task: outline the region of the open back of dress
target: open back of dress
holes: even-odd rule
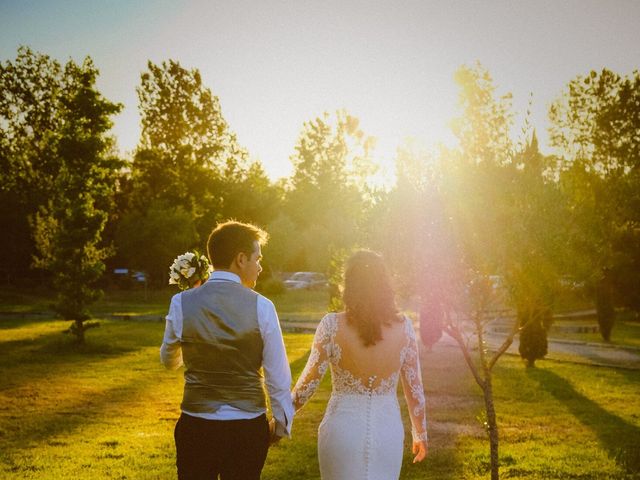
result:
[[[398,382],[401,378],[411,419],[413,439],[426,439],[425,401],[420,370],[416,337],[410,320],[405,317],[400,325],[383,328],[383,339],[373,346],[365,347],[355,331],[347,325],[343,316],[333,313],[324,316],[317,329],[308,362],[294,389],[293,400],[298,410],[314,393],[328,368],[332,370],[332,393],[318,434],[318,451],[322,478],[328,480],[348,479],[387,480],[399,477],[402,458],[404,433],[396,394]]]

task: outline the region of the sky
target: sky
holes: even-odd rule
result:
[[[409,1],[298,0],[284,1],[258,0],[204,1],[168,0],[0,0],[0,61],[14,59],[20,44],[63,61],[91,56],[100,71],[98,87],[107,98],[124,104],[124,111],[115,118],[114,132],[123,155],[131,152],[137,144],[140,132],[136,87],[148,61],[178,60],[185,68],[199,68],[205,85],[219,98],[224,117],[252,158],[260,160],[273,180],[292,172],[290,159],[304,122],[340,108],[359,118],[362,131],[377,138],[376,157],[388,173],[397,147],[409,136],[428,147],[455,144],[448,123],[458,112],[454,72],[462,65],[482,64],[490,73],[500,93],[512,92],[517,116],[516,135],[531,98],[530,122],[536,129],[543,153],[551,153],[547,137],[547,108],[573,78],[605,67],[625,76],[640,68],[640,0],[477,0]]]

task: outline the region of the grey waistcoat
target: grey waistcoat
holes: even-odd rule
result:
[[[183,331],[181,340],[185,374],[185,383],[182,410],[194,413],[214,413],[224,404],[249,412],[265,411],[265,396],[261,371],[263,344],[257,317],[257,293],[233,281],[208,281],[203,286],[182,292]]]

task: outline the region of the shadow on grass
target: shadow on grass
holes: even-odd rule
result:
[[[43,378],[49,378],[55,375],[57,371],[62,371],[74,366],[86,367],[102,361],[107,357],[112,358],[129,354],[142,349],[147,346],[117,345],[88,340],[84,345],[77,345],[71,335],[66,335],[61,331],[41,334],[34,339],[23,339],[0,342],[0,364],[2,368],[3,381],[0,387],[0,392],[16,388],[30,383],[34,383]]]
[[[628,422],[603,408],[591,399],[576,391],[569,381],[551,371],[538,368],[536,369],[527,369],[528,376],[539,383],[540,387],[551,394],[559,401],[565,404],[571,413],[584,425],[591,429],[598,437],[602,445],[621,467],[631,474],[640,471],[640,451],[638,447],[640,443],[640,428]]]
[[[73,401],[68,401],[63,404],[58,404],[41,412],[21,417],[15,416],[9,417],[10,422],[0,426],[0,431],[5,432],[0,437],[0,443],[6,460],[11,464],[12,454],[23,449],[27,446],[39,445],[47,443],[47,439],[61,435],[68,435],[105,417],[104,411],[124,403],[130,402],[140,393],[151,390],[157,382],[157,378],[141,376],[122,384],[108,388],[96,394],[95,392],[79,394]],[[14,469],[20,468],[14,464]]]
[[[54,313],[40,314],[27,314],[15,313],[17,314],[0,315],[0,330],[8,330],[17,328],[21,328],[41,323],[43,324],[53,321],[51,320],[56,318]],[[65,324],[61,321],[60,325],[62,326]]]

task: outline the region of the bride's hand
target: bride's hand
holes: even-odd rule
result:
[[[421,462],[426,457],[428,449],[426,441],[413,441],[412,452],[415,456],[413,460],[413,463]]]

